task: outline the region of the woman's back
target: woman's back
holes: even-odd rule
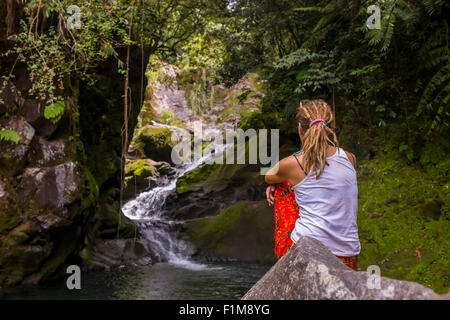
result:
[[[343,149],[337,148],[335,154],[327,158],[327,164],[317,180],[315,174],[311,172],[299,183],[293,187],[296,201],[299,206],[299,217],[291,234],[291,238],[294,243],[302,236],[309,236],[320,241],[336,255],[341,256],[354,256],[359,254],[360,250],[357,223],[357,194],[358,196],[356,173],[354,168]]]

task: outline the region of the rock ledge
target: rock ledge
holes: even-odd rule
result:
[[[274,265],[244,296],[242,300],[323,300],[327,299],[352,300],[400,300],[445,299],[447,296],[440,296],[430,289],[415,282],[401,281],[383,277],[378,278],[379,282],[366,271],[355,271],[347,267],[328,250],[323,244],[313,238],[302,237],[293,248]]]

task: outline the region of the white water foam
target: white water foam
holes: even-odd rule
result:
[[[163,185],[157,186],[150,190],[139,194],[136,198],[125,203],[122,209],[123,213],[130,219],[135,220],[141,232],[149,242],[152,248],[159,257],[161,261],[165,261],[176,266],[196,271],[216,269],[203,264],[197,263],[189,259],[188,245],[185,241],[178,239],[178,226],[180,222],[168,220],[163,209],[166,199],[171,193],[175,192],[177,180],[188,172],[199,167],[210,159],[211,155],[201,157],[192,163],[176,170],[174,176],[167,182]],[[216,149],[222,152],[226,149],[227,145],[223,145]]]

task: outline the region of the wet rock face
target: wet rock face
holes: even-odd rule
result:
[[[117,237],[118,220],[120,236],[134,237],[134,224],[124,217],[119,207],[118,195],[115,191],[119,187],[121,139],[121,132],[123,117],[123,77],[117,73],[117,60],[110,59],[93,70],[99,81],[93,86],[72,79],[70,87],[62,88],[64,100],[74,102],[57,124],[45,119],[44,112],[47,104],[29,92],[32,85],[26,64],[19,62],[15,63],[15,56],[0,57],[1,70],[14,70],[14,76],[8,84],[0,84],[0,129],[10,129],[16,131],[20,137],[18,143],[0,141],[0,286],[44,281],[56,275],[63,266],[73,260],[79,261],[79,253],[90,239],[103,236]],[[133,47],[130,61],[131,113],[129,119],[130,135],[136,123],[139,110],[140,89],[141,49]],[[0,39],[3,48],[14,48],[16,42]],[[117,48],[121,60],[128,54],[126,48]],[[79,121],[69,117],[76,111],[79,115]],[[149,50],[145,48],[144,61],[148,60]],[[7,12],[0,10],[0,16],[4,16]],[[99,189],[104,196],[99,198]],[[20,17],[16,15],[16,26]],[[102,210],[100,214],[96,215],[96,210]]]
[[[106,190],[100,194],[97,208],[95,216],[94,228],[96,229],[99,237],[103,239],[113,239],[118,236],[122,238],[134,238],[136,231],[134,223],[123,215],[119,202],[115,199],[119,199],[120,190],[117,188],[111,188]],[[117,229],[119,225],[119,231]]]
[[[80,179],[74,163],[72,162],[68,162],[48,169],[34,168],[28,168],[22,176],[22,180],[20,185],[24,199],[29,201],[31,197],[38,208],[51,208],[61,210],[66,206],[75,201],[79,197]]]
[[[28,160],[30,165],[34,165],[38,166],[47,167],[59,164],[59,163],[63,162],[65,156],[67,152],[67,146],[65,140],[60,140],[48,141],[42,138],[43,137],[39,137],[33,141],[31,145],[31,150],[28,155]]]
[[[76,166],[73,162],[69,162],[47,168],[27,168],[24,173],[16,179],[20,181],[16,187],[10,181],[2,182],[0,186],[1,191],[0,204],[5,211],[0,212],[0,285],[11,285],[19,282],[28,283],[36,283],[50,276],[57,270],[58,266],[66,260],[77,246],[77,242],[82,231],[78,224],[84,220],[83,216],[84,212],[79,210],[77,204],[81,199],[81,187],[82,183]],[[21,204],[20,208],[17,204]]]
[[[20,98],[18,94],[14,91],[13,86],[14,85],[10,82],[5,85],[5,87],[0,86],[0,101],[4,101],[0,103],[0,114],[6,112],[12,112],[16,109],[20,102]]]
[[[159,261],[152,251],[147,241],[138,239],[137,240],[131,239],[113,239],[111,240],[99,240],[90,251],[88,259],[89,261],[88,268],[91,270],[106,270],[108,271],[115,268],[125,266],[142,266],[151,265]]]
[[[397,280],[381,277],[378,285],[368,277],[372,276],[362,271],[357,272],[349,268],[338,259],[323,245],[319,241],[303,236],[263,277],[246,293],[242,299],[247,300],[323,300],[327,299],[352,300],[369,300],[378,299],[382,300],[395,299],[415,299],[419,300],[426,299],[439,299],[440,296],[429,289],[417,283]]]

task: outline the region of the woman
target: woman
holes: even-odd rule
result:
[[[357,198],[356,159],[354,155],[340,148],[335,133],[331,127],[333,115],[327,103],[322,100],[305,100],[300,103],[297,115],[298,123],[298,130],[302,144],[302,151],[294,154],[279,161],[278,165],[269,170],[265,178],[266,182],[271,185],[266,189],[266,194],[269,205],[275,204],[275,253],[279,259],[291,248],[300,237],[307,236],[319,240],[334,254],[348,266],[356,270],[357,259],[360,249],[356,219],[357,211]]]

